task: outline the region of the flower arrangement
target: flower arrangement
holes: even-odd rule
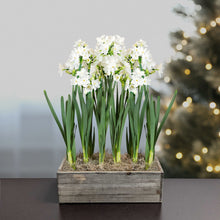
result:
[[[68,96],[67,101],[61,96],[61,117],[62,121],[60,121],[45,91],[43,91],[52,114],[59,128],[64,140],[66,147],[66,156],[70,165],[75,168],[76,157],[75,132],[78,126],[81,142],[84,163],[87,163],[94,152],[95,136],[96,131],[93,125],[93,114],[95,118],[98,132],[99,154],[99,163],[103,164],[105,157],[106,134],[109,127],[113,159],[115,163],[120,163],[121,159],[121,144],[126,118],[128,121],[128,127],[126,130],[126,139],[127,151],[134,163],[138,160],[139,145],[143,127],[145,127],[146,135],[146,142],[145,155],[146,169],[152,164],[155,154],[155,145],[163,125],[170,111],[177,93],[176,91],[164,116],[159,125],[160,107],[160,97],[155,101],[149,93],[149,87],[152,74],[159,71],[152,59],[151,54],[145,42],[141,40],[135,43],[132,48],[126,49],[124,45],[124,38],[117,36],[103,36],[97,38],[97,43],[94,50],[87,45],[86,42],[80,40],[76,42],[66,63],[59,66],[60,74],[66,73],[71,75],[72,94]],[[77,119],[77,127],[75,123],[75,114]]]

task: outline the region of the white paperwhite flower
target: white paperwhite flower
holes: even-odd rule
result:
[[[87,47],[88,45],[84,40],[83,42],[80,38],[80,40],[76,41],[74,45],[74,47]]]
[[[142,81],[144,83],[142,84],[146,86],[151,84],[151,78],[150,80],[149,76],[145,77],[144,77]]]
[[[58,68],[58,72],[61,78],[63,75],[64,70],[62,69],[65,69],[64,65],[60,64],[59,64]]]
[[[73,76],[70,81],[71,81],[71,85],[75,85],[73,86],[78,85],[79,81],[77,77]]]
[[[107,55],[109,51],[110,46],[113,45],[113,48],[112,48],[115,55],[120,53],[124,47],[124,38],[121,37],[117,35],[115,36],[110,36],[102,35],[102,36],[97,38],[96,53],[98,54]]]
[[[131,84],[129,88],[129,91],[135,94],[137,93],[137,87],[133,84]]]
[[[89,83],[84,89],[84,94],[86,94],[92,91],[92,87]]]
[[[91,83],[91,88],[94,90],[98,89],[99,87],[100,89],[100,82],[97,78],[96,80],[92,80]]]
[[[129,75],[130,77],[131,73],[131,67],[129,63],[126,61],[124,60],[121,62],[123,67],[122,71],[124,75]]]
[[[143,78],[141,77],[136,76],[138,77],[133,77],[132,81],[131,79],[131,84],[135,87],[137,87],[143,84],[143,80],[142,82]]]
[[[104,58],[103,56],[102,65],[104,68],[105,73],[108,75],[110,75],[114,73],[118,68],[118,58],[115,56],[105,56]]]
[[[79,78],[88,76],[91,74],[84,68],[81,69],[81,70],[77,72],[77,76],[81,77]]]
[[[97,64],[92,64],[90,67],[90,74],[93,75],[97,73],[98,69],[97,68]]]
[[[163,73],[163,64],[159,64],[161,65],[157,66],[159,77],[162,77]]]
[[[125,90],[128,90],[130,85],[130,82],[128,78],[125,83]]]
[[[85,87],[89,86],[87,85],[90,84],[90,74],[87,70],[83,68],[84,69],[80,69],[82,70],[78,71],[76,75],[78,77],[77,81],[78,79],[78,85]]]
[[[113,76],[113,80],[117,82],[119,82],[119,81],[121,77],[122,76],[118,74],[114,74]]]
[[[134,72],[133,73],[134,76],[136,77],[140,77],[145,76],[145,72],[140,70],[139,68],[136,68]]]
[[[117,44],[123,46],[124,44],[124,38],[119,36],[120,35],[116,35],[115,38],[116,45]]]
[[[79,67],[79,57],[74,50],[72,51],[71,51],[70,55],[66,63],[65,64],[65,68],[66,68],[72,71],[74,69],[78,69]]]
[[[85,87],[85,88],[88,87],[89,83],[90,84],[89,78],[85,77],[81,78],[80,78],[78,86],[79,85]]]
[[[81,55],[83,58],[83,60],[88,60],[91,54],[90,51],[91,50],[87,47],[79,47],[75,49],[75,51],[79,58]]]

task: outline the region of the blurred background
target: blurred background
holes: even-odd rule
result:
[[[60,77],[57,72],[59,63],[64,63],[68,57],[73,44],[76,40],[81,39],[87,41],[90,47],[95,47],[96,37],[103,34],[112,35],[116,34],[125,37],[126,46],[129,47],[140,39],[147,41],[155,61],[164,64],[164,73],[162,77],[155,79],[152,85],[152,93],[161,96],[164,111],[174,91],[178,88],[178,97],[158,142],[156,150],[164,169],[166,177],[220,177],[220,33],[220,0],[186,0],[182,1],[172,0],[160,0],[148,1],[142,0],[130,1],[114,0],[108,1],[98,0],[88,1],[90,0],[73,1],[69,0],[59,1],[8,0],[0,3],[0,23],[1,27],[0,44],[1,73],[0,78],[0,177],[55,177],[57,168],[65,154],[65,146],[43,96],[43,91],[45,88],[57,111],[59,111],[59,99],[61,95],[68,94],[71,90],[68,76]],[[75,143],[80,145],[80,140],[77,135]],[[106,144],[109,149],[110,144]]]

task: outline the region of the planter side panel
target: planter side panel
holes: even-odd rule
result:
[[[59,202],[62,203],[134,203],[157,202],[161,202],[162,188],[162,179],[163,171],[159,172],[102,172],[70,172],[58,171],[57,176],[58,182],[58,186]]]

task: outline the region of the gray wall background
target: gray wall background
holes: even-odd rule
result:
[[[60,77],[57,73],[58,63],[65,63],[74,42],[80,38],[88,42],[91,47],[95,45],[96,37],[105,34],[118,34],[126,38],[126,45],[130,46],[141,38],[147,41],[156,62],[160,63],[165,61],[172,53],[169,44],[168,32],[182,24],[172,13],[172,8],[178,0],[156,0],[152,1],[140,0],[133,1],[129,0],[82,0],[78,1],[68,0],[40,0],[36,1],[30,0],[9,1],[0,1],[0,25],[1,29],[0,40],[0,58],[1,62],[0,75],[0,177],[55,177],[56,171],[65,152],[65,147],[60,134],[50,113],[43,96],[43,90],[46,89],[57,110],[59,110],[59,97],[71,91],[69,76]],[[80,143],[79,136],[76,143]]]

